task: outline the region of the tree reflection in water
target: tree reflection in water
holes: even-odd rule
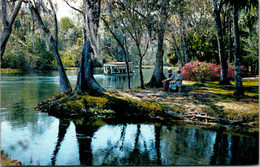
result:
[[[259,147],[259,143],[258,136],[254,138],[246,136],[242,137],[243,136],[238,136],[227,134],[221,133],[223,132],[218,132],[216,138],[214,145],[214,152],[212,157],[211,158],[211,164],[214,165],[228,164],[233,165],[243,165],[258,164],[259,162],[259,151],[258,153]]]
[[[122,124],[108,125],[101,121],[92,122],[84,119],[73,120],[76,128],[76,133],[79,149],[79,160],[81,165],[89,166],[90,165],[229,165],[258,164],[258,137],[238,136],[223,133],[223,131],[213,131],[191,128],[171,126],[140,124]],[[52,165],[55,165],[56,156],[70,122],[60,121],[58,140],[52,158]]]
[[[69,121],[61,120],[60,118],[59,122],[59,126],[58,139],[56,144],[55,149],[52,156],[51,161],[52,165],[55,166],[57,156],[58,152],[60,149],[61,144],[64,139],[65,135],[70,124],[70,122]]]

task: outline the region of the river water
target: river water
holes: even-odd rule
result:
[[[99,120],[92,122],[81,119],[71,121],[59,119],[48,115],[47,113],[41,113],[33,109],[38,103],[59,93],[59,79],[57,71],[48,73],[18,74],[1,74],[1,150],[8,155],[8,157],[17,159],[21,161],[23,165],[35,164],[36,165],[216,165],[233,165],[258,164],[259,159],[258,146],[258,136],[254,136],[237,134],[226,133],[221,130],[216,131],[176,125],[171,126],[126,122],[111,123],[107,124]],[[105,88],[112,89],[122,89],[127,87],[127,77],[107,76],[102,75],[100,70],[96,70],[95,77],[99,84]],[[76,71],[67,71],[69,79],[74,88],[76,81]],[[148,82],[152,75],[153,69],[144,69],[144,80]],[[138,75],[132,75],[131,80],[131,87],[139,86],[139,79]]]

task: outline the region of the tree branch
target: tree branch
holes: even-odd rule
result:
[[[137,40],[134,36],[133,34],[124,22],[122,18],[122,23],[126,29],[129,33],[132,38],[133,38],[136,42]]]
[[[58,29],[57,18],[55,10],[53,4],[51,0],[48,0],[48,1],[50,4],[53,14],[54,19],[55,33],[55,43],[57,47],[58,45]]]
[[[19,0],[19,1],[14,11],[13,12],[12,16],[9,22],[9,26],[11,27],[19,11],[21,7],[21,5],[23,1],[24,0]]]
[[[142,56],[143,58],[145,56],[148,50],[150,42],[150,39],[147,43],[145,50]]]
[[[83,14],[85,13],[81,10],[69,4],[67,0],[64,0],[65,3],[74,10],[82,14]]]
[[[120,40],[119,40],[110,27],[106,21],[103,17],[99,17],[102,19],[100,20],[104,20],[103,21],[108,29],[109,29],[110,32],[116,40],[122,49],[124,50],[124,47]]]
[[[38,10],[31,4],[32,5],[30,5],[33,12],[34,12],[37,19],[42,29],[48,34],[50,33],[49,29],[47,29],[47,28],[44,24],[42,20]]]

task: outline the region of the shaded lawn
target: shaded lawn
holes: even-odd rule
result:
[[[241,97],[237,97],[233,95],[234,91],[234,82],[230,81],[232,85],[227,85],[223,86],[218,84],[218,82],[198,83],[199,82],[183,81],[187,86],[188,95],[181,98],[175,98],[165,103],[174,110],[176,111],[180,110],[188,112],[202,112],[206,113],[211,116],[216,116],[233,120],[258,121],[259,113],[259,101],[258,99],[259,95],[258,90],[259,92],[259,83],[257,79],[247,79],[243,81],[243,85],[245,92],[245,96]]]

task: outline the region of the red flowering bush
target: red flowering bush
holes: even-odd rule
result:
[[[216,81],[220,79],[221,67],[220,65],[217,65],[213,63],[209,63],[197,61],[187,63],[185,66],[183,66],[181,70],[181,74],[183,75],[183,79],[185,80],[198,81],[202,82],[209,81]],[[234,79],[235,75],[234,70],[234,65],[229,65],[228,69],[228,73],[229,79]],[[244,68],[242,67],[242,72]]]

